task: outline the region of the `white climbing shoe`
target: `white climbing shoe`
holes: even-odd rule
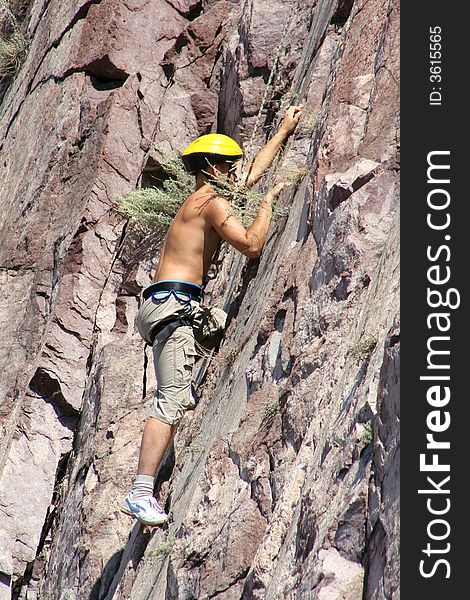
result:
[[[132,500],[131,494],[129,494],[124,500],[120,508],[125,514],[136,517],[139,521],[145,525],[159,525],[164,523],[168,520],[168,516],[154,497],[149,497],[145,499],[136,500]]]

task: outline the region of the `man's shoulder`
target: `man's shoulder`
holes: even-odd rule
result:
[[[199,212],[207,213],[226,208],[229,204],[227,200],[219,195],[212,188],[206,189],[201,188],[189,196],[185,202],[186,204],[194,206]]]

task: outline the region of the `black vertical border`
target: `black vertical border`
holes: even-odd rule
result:
[[[470,153],[467,92],[470,70],[468,3],[430,2],[401,2],[401,311],[402,329],[401,388],[401,565],[401,600],[424,598],[428,600],[469,597],[467,575],[470,571],[466,541],[470,530],[469,509],[470,472],[468,459],[470,438],[469,401],[470,394],[465,375],[470,369],[467,358],[470,354],[467,273],[470,269],[470,169],[468,165]],[[426,320],[429,314],[436,311],[427,304],[428,268],[438,262],[443,270],[450,266],[451,277],[448,284],[440,286],[443,295],[448,288],[456,288],[460,295],[460,307],[453,309],[442,307],[435,310],[450,313],[450,331],[440,334],[450,336],[450,342],[441,344],[441,348],[450,349],[450,356],[443,356],[441,362],[450,364],[450,383],[451,398],[447,406],[439,409],[450,413],[451,422],[448,430],[434,435],[436,439],[451,442],[450,450],[439,450],[439,462],[450,464],[450,472],[423,473],[419,467],[420,454],[426,452],[427,416],[434,409],[427,401],[426,393],[432,382],[419,380],[421,375],[431,374],[427,368],[428,341],[430,336],[439,334],[435,329],[429,330]],[[451,200],[448,210],[451,221],[446,231],[433,231],[427,224],[429,210],[427,196],[432,187],[427,181],[428,152],[450,150],[450,157],[439,160],[450,163],[450,184],[443,186],[450,194]],[[442,29],[441,82],[431,81],[430,28]],[[448,538],[438,541],[429,538],[427,529],[431,520],[439,518],[447,520],[451,529]],[[418,494],[419,489],[433,489],[425,477],[432,476],[438,485],[449,474],[451,480],[441,488],[450,490],[449,494]],[[446,507],[446,497],[452,502],[446,515],[431,515],[426,507],[428,497],[436,509]],[[426,256],[428,246],[435,250],[444,245],[448,246],[451,256],[444,249],[434,264]],[[431,91],[441,91],[441,106],[431,106],[429,99]],[[431,530],[435,535],[445,535],[446,525],[435,524]],[[435,573],[427,579],[420,574],[420,563],[423,559],[423,571]],[[423,552],[429,542],[432,552],[429,556]],[[448,560],[450,572],[445,563],[436,564],[439,559]]]

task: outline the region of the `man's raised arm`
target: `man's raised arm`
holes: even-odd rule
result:
[[[255,258],[259,256],[264,245],[269,228],[272,212],[272,202],[279,194],[285,184],[280,183],[266,193],[259,207],[257,215],[251,226],[247,230],[231,213],[231,209],[230,205],[224,198],[218,197],[212,199],[205,209],[205,215],[208,221],[221,237],[244,255],[250,258]]]
[[[295,129],[301,116],[302,106],[292,106],[287,109],[279,130],[274,135],[260,151],[257,155],[248,165],[241,177],[241,184],[250,188],[257,183],[262,176],[270,167],[278,151]]]

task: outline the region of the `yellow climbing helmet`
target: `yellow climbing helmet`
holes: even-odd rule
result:
[[[187,170],[193,174],[200,170],[207,169],[209,163],[234,162],[240,159],[243,154],[243,150],[235,140],[223,134],[216,133],[203,135],[194,140],[182,153],[182,159]]]

